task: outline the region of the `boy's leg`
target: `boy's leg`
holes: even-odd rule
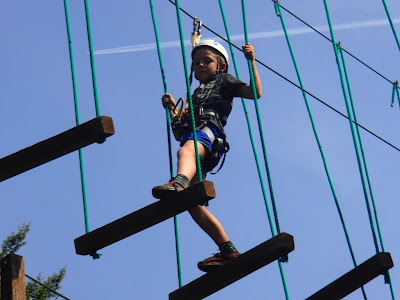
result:
[[[216,254],[212,257],[207,258],[200,262],[198,264],[199,269],[206,272],[211,271],[221,266],[231,259],[235,258],[240,254],[232,243],[229,239],[223,228],[221,224],[216,217],[209,212],[204,206],[197,206],[190,209],[189,208],[189,212],[197,224],[210,236],[220,249],[220,253]],[[190,183],[193,184],[197,182],[197,174]]]
[[[178,167],[177,174],[181,174],[186,176],[191,182],[197,170],[196,161],[196,156],[194,144],[194,140],[188,140],[178,151],[177,155],[178,161]],[[198,142],[197,144],[198,152],[200,160],[204,159],[208,152],[204,146],[204,145]]]
[[[224,230],[220,222],[203,206],[197,206],[190,209],[189,208],[189,212],[195,221],[213,240],[218,246],[224,243],[230,241]]]
[[[170,192],[178,192],[188,187],[190,182],[196,173],[196,155],[193,140],[188,140],[178,151],[177,155],[178,157],[178,167],[177,176],[173,178],[167,183],[163,185],[156,186],[152,189],[152,193],[154,197],[160,199]],[[200,159],[201,160],[207,155],[207,151],[203,145],[198,142],[197,146]]]

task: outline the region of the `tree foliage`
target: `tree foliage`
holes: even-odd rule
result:
[[[12,233],[1,243],[0,260],[9,254],[13,254],[17,252],[22,246],[26,245],[26,236],[30,229],[30,223],[19,225],[17,233]],[[27,300],[43,300],[58,299],[58,296],[51,291],[45,287],[36,282],[27,280],[26,288],[27,296]],[[36,280],[46,286],[56,291],[61,288],[61,283],[66,273],[66,267],[63,267],[57,272],[45,279],[41,273],[36,277]],[[0,291],[0,300],[1,298],[1,289]]]
[[[27,300],[43,300],[55,298],[58,298],[53,292],[46,288],[33,281],[29,281],[26,285],[27,295]],[[61,288],[60,284],[66,273],[66,266],[57,273],[55,273],[45,279],[43,278],[42,274],[39,274],[36,279],[37,280],[42,283],[46,286],[56,291]]]
[[[0,259],[1,259],[7,255],[16,253],[23,245],[27,245],[25,240],[27,234],[30,229],[30,223],[26,224],[24,223],[23,225],[19,226],[18,225],[18,229],[17,233],[12,233],[2,242],[0,255]]]

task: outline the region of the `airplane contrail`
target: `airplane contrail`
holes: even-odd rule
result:
[[[93,53],[97,55],[111,54],[143,51],[156,50],[156,43],[148,43],[122,47],[112,48],[101,50],[94,51]],[[347,30],[351,29],[364,28],[384,26],[389,25],[389,21],[386,18],[381,20],[375,20],[363,22],[355,22],[339,24],[334,26],[334,30]],[[253,40],[256,39],[268,38],[284,36],[283,30],[275,30],[277,31],[272,31],[255,33],[249,34],[249,39]],[[289,29],[288,32],[289,35],[297,35],[306,34],[314,32],[311,28],[307,27],[300,27],[302,28]],[[163,49],[168,48],[175,48],[180,46],[180,41],[171,41],[167,42],[161,42],[159,46]],[[320,32],[329,32],[329,27],[325,25],[316,27],[314,28]],[[244,35],[231,35],[231,41],[244,40]],[[394,24],[400,23],[400,18],[391,19]],[[191,42],[188,40],[184,42],[186,46],[191,46]]]

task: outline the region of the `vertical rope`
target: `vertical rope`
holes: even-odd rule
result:
[[[78,101],[77,92],[75,71],[73,51],[69,17],[67,0],[64,0],[64,9],[66,24],[67,33],[69,50],[70,64],[71,75],[73,91],[75,114],[76,125],[78,126],[80,124],[79,115]],[[89,224],[87,204],[86,189],[84,171],[83,158],[82,149],[78,149],[79,157],[80,174],[81,182],[81,188],[84,214],[85,228],[86,233],[90,232],[89,231]]]
[[[199,155],[197,144],[198,140],[197,138],[195,120],[191,93],[191,89],[188,71],[186,55],[185,50],[185,45],[184,41],[182,25],[180,13],[180,8],[179,1],[177,0],[175,2],[176,12],[179,30],[181,47],[185,75],[187,91],[187,95],[189,104],[189,109],[191,117],[192,127],[194,139],[194,143],[196,158],[196,164],[199,182],[203,180]]]
[[[156,41],[158,55],[162,80],[164,88],[164,93],[168,92],[165,73],[163,63],[160,46],[160,44],[157,26],[154,10],[153,1],[149,0],[150,7]],[[179,287],[182,287],[181,262],[180,264],[179,236],[178,227],[177,216],[174,216],[174,227],[175,237],[176,255],[177,265],[178,279]],[[170,113],[168,108],[165,108],[166,116],[166,122],[168,141],[169,164],[170,166],[170,177],[172,178],[174,175],[172,153],[171,133],[170,124]]]
[[[273,194],[272,184],[267,155],[266,146],[266,142],[265,144],[263,129],[259,109],[256,90],[254,82],[255,82],[253,68],[250,59],[247,59],[249,71],[251,85],[253,90],[254,102],[259,130],[260,138],[262,146],[265,165],[267,173],[268,180],[271,196],[271,200],[275,217],[276,225],[278,233],[280,232],[280,228],[276,210],[276,206]],[[246,1],[242,0],[242,12],[244,29],[245,39],[245,43],[249,42],[247,26],[246,10],[245,6],[245,2]]]
[[[363,165],[364,169],[364,173],[362,173],[362,167],[359,168],[361,177],[364,178],[364,174],[367,181],[368,187],[368,191],[371,198],[371,201],[373,208],[376,228],[378,233],[380,243],[382,252],[386,251],[385,250],[382,234],[380,228],[378,215],[375,201],[372,189],[372,186],[367,165],[365,154],[361,137],[360,131],[358,126],[355,126],[356,130],[358,143],[360,148]],[[351,88],[346,66],[343,52],[339,42],[338,48],[342,64],[347,86],[351,108],[351,112],[355,123],[358,124],[354,103],[352,96]],[[387,271],[387,278],[385,279],[389,283],[392,299],[394,299],[394,292],[390,277],[389,271]],[[363,189],[365,194],[368,211],[372,210],[369,205],[367,193],[364,180],[363,181]],[[374,228],[374,226],[372,218],[369,214],[371,227]],[[379,247],[376,252],[379,253]],[[356,143],[355,139],[353,143]]]
[[[371,230],[375,247],[377,253],[379,252],[379,248],[373,222],[371,209],[370,207],[368,195],[363,174],[363,169],[359,152],[359,147],[356,140],[355,135],[354,125],[353,123],[357,121],[353,119],[352,112],[355,113],[354,108],[351,112],[349,102],[347,95],[348,92],[350,95],[351,91],[348,83],[348,91],[346,93],[346,88],[344,83],[344,79],[341,62],[340,63],[339,54],[340,44],[336,44],[335,40],[332,26],[328,6],[326,0],[324,0],[324,4],[328,22],[333,46],[341,83],[342,89],[347,111],[349,118],[349,122],[353,139],[354,145],[362,183],[367,210],[371,228]],[[387,278],[389,282],[393,300],[394,296],[389,274],[388,274]],[[364,297],[366,298],[365,291],[363,290]],[[377,222],[376,226],[379,226],[378,220]],[[361,140],[359,141],[361,144]],[[360,139],[362,138],[359,136]]]
[[[276,203],[273,191],[271,176],[268,161],[266,147],[264,137],[263,129],[260,116],[258,105],[257,93],[255,85],[254,73],[252,65],[250,59],[247,59],[250,77],[250,83],[253,90],[254,102],[259,130],[260,138],[262,146],[264,161],[266,170],[270,193],[272,206],[275,219],[275,223],[278,233],[280,233],[280,228],[279,221],[277,213]],[[256,157],[258,171],[262,189],[270,226],[273,237],[275,235],[271,215],[268,204],[264,186],[257,158],[257,154],[253,146],[253,151]],[[278,260],[278,264],[280,272],[285,295],[286,299],[289,300],[289,295],[284,273],[281,262],[287,262],[288,259],[287,256]],[[249,42],[247,26],[247,22],[245,2],[244,0],[241,1],[242,6],[242,10],[243,22],[245,38],[245,43]],[[231,52],[233,50],[230,44]],[[249,132],[252,130],[249,126]],[[237,71],[236,65],[234,70]],[[221,9],[222,11],[222,5],[220,5]],[[244,102],[243,98],[241,102]],[[224,20],[224,25],[226,23]],[[252,137],[252,134],[249,135]],[[225,27],[227,29],[226,24]]]
[[[398,81],[396,81],[393,83],[392,94],[392,98],[391,105],[393,108],[395,100],[395,95],[397,95],[397,99],[399,104],[399,109],[400,107],[400,95],[399,90]]]
[[[94,97],[96,114],[97,117],[100,117],[100,111],[98,98],[97,85],[96,77],[95,66],[93,51],[90,20],[89,11],[88,0],[84,0],[85,9],[86,23],[88,39],[89,49],[91,67],[92,81]]]
[[[400,42],[394,26],[392,19],[390,15],[390,13],[385,0],[382,0],[385,10],[386,13],[392,30],[395,40],[400,51]]]
[[[249,135],[256,164],[260,183],[264,200],[266,204],[269,223],[271,228],[271,232],[274,237],[275,231],[273,225],[272,219],[268,204],[264,182],[262,175],[260,164],[256,148],[249,115],[245,101],[242,97],[241,99],[247,123]],[[231,40],[227,23],[223,6],[221,0],[219,0],[220,8],[221,12],[229,45],[235,72],[237,78],[240,79],[239,73],[232,45],[231,44]]]
[[[353,123],[354,123],[353,117],[350,108],[348,97],[345,86],[343,73],[339,58],[338,47],[336,43],[331,22],[328,8],[326,0],[324,0],[325,8],[331,35],[332,42],[339,73],[342,89],[343,95],[345,102],[348,115],[349,123],[353,139],[357,160],[359,168],[361,174],[362,172],[362,167],[359,152],[359,148],[355,139],[355,132]],[[372,216],[369,204],[368,197],[367,193],[366,193],[364,176],[361,176],[361,180],[363,185],[364,194],[366,201],[367,208],[370,221],[374,244],[377,252],[379,252],[379,249],[376,236],[375,230],[372,223]]]
[[[275,10],[277,14],[281,21],[282,27],[285,34],[286,39],[292,59],[295,69],[302,92],[306,107],[310,120],[312,128],[318,147],[323,163],[324,168],[336,207],[342,226],[353,263],[355,267],[357,264],[354,253],[351,243],[347,228],[336,192],[331,178],[330,173],[324,152],[318,134],[312,113],[304,87],[300,73],[294,54],[289,36],[287,32],[286,26],[281,12],[279,3],[275,1]]]

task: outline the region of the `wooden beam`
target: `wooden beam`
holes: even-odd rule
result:
[[[75,245],[76,253],[83,255],[94,255],[96,251],[161,222],[190,208],[215,198],[215,190],[212,181],[202,181],[180,192],[172,194],[167,198],[158,201],[126,216],[75,239]]]
[[[391,268],[393,267],[393,262],[390,253],[380,252],[344,275],[305,300],[336,300],[341,299],[364,285],[376,277],[387,272]]]
[[[62,133],[5,157],[0,160],[0,182],[22,173],[36,167],[55,159],[96,142],[101,143],[105,141],[105,139],[115,133],[112,119],[109,117],[101,116],[80,125]]]
[[[9,254],[0,261],[1,275],[1,300],[26,300],[25,272],[24,257],[13,254]]]
[[[169,300],[180,300],[187,299],[196,300],[204,298],[251,273],[272,262],[286,255],[290,252],[294,250],[294,241],[292,235],[285,233],[280,233],[280,234],[250,250],[242,254],[222,267],[214,271],[208,273],[202,276],[188,284],[169,294]]]

